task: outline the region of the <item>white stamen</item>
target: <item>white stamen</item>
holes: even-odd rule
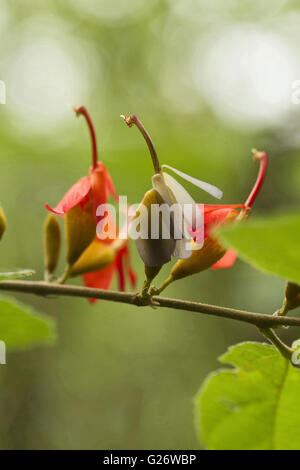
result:
[[[177,203],[181,205],[184,217],[192,230],[196,230],[200,228],[203,224],[203,218],[200,210],[194,200],[181,184],[168,174],[163,171],[163,175],[167,185],[172,192],[175,198]]]
[[[168,165],[164,164],[163,163],[162,168],[167,168],[171,170],[175,173],[196,186],[210,194],[218,199],[222,199],[223,193],[220,189],[215,186],[203,181],[199,180],[180,171]]]

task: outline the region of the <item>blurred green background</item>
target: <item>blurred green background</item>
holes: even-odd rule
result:
[[[90,141],[84,121],[74,117],[70,105],[86,105],[96,124],[100,155],[112,174],[119,194],[126,195],[131,203],[139,202],[150,185],[152,168],[146,147],[137,130],[127,128],[118,115],[134,112],[140,116],[153,138],[161,161],[218,186],[224,190],[223,203],[243,203],[256,177],[257,169],[251,158],[251,149],[268,150],[270,157],[269,175],[254,208],[257,214],[283,211],[298,207],[300,202],[299,127],[300,107],[291,102],[293,82],[300,78],[300,57],[296,50],[300,34],[300,10],[298,2],[279,0],[252,1],[224,0],[73,0],[59,1],[0,0],[0,79],[6,83],[6,105],[0,105],[0,157],[1,169],[0,200],[8,217],[8,228],[0,248],[1,268],[34,268],[37,272],[35,279],[40,279],[43,273],[41,227],[46,214],[44,203],[54,205],[76,180],[87,173],[90,162]],[[8,352],[7,366],[0,366],[0,449],[47,449],[198,449],[193,422],[193,398],[206,375],[218,367],[217,357],[230,345],[245,340],[263,340],[254,328],[237,322],[170,310],[135,309],[125,305],[103,302],[90,306],[86,300],[65,298],[49,299],[18,295],[20,299],[57,319],[58,345],[24,352]],[[206,272],[175,283],[165,293],[170,296],[268,313],[272,313],[281,304],[284,280],[267,276],[238,261],[232,269]],[[142,286],[143,266],[132,243],[132,260]],[[186,184],[198,202],[214,203],[213,198]],[[165,265],[156,284],[167,276],[170,267]],[[293,339],[286,331],[283,336],[289,343]]]

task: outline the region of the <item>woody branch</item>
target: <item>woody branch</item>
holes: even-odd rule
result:
[[[38,281],[23,281],[16,280],[12,281],[0,281],[0,290],[19,292],[44,296],[66,296],[86,298],[93,298],[123,303],[138,306],[150,306],[154,304],[159,307],[170,308],[197,313],[231,319],[248,323],[253,325],[261,329],[270,328],[278,328],[282,326],[300,326],[300,318],[275,316],[218,306],[183,300],[154,296],[150,298],[144,298],[138,294],[97,289],[78,286],[62,285]]]

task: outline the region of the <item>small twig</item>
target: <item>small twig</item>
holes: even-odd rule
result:
[[[293,353],[293,349],[289,348],[277,335],[271,328],[259,328],[259,330],[263,336],[264,336],[273,344],[283,357],[284,357],[290,361]]]
[[[139,294],[112,291],[76,286],[56,284],[52,283],[15,280],[13,281],[0,281],[0,290],[28,293],[44,296],[52,295],[61,296],[67,296],[87,298],[93,298],[118,302],[139,306],[148,306],[154,304],[161,307],[170,308],[226,318],[249,323],[263,329],[266,328],[277,328],[281,326],[300,326],[300,318],[290,317],[283,317],[251,312],[229,308],[182,300],[173,299],[154,296],[148,299],[142,298]]]

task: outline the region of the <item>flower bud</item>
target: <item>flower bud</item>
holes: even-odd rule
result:
[[[285,294],[285,299],[282,307],[277,314],[280,315],[284,315],[289,311],[294,309],[300,306],[300,287],[298,284],[288,281],[286,285]]]
[[[60,252],[61,240],[60,226],[57,219],[54,214],[49,214],[46,218],[44,226],[43,234],[44,252],[44,263],[46,271],[51,275],[54,271],[58,262]]]
[[[145,234],[147,238],[138,238],[135,240],[138,251],[146,267],[154,267],[159,270],[162,265],[170,261],[173,252],[175,248],[175,240],[171,237],[168,239],[162,239],[162,216],[159,217],[158,237],[157,239],[151,238],[152,227],[151,206],[155,204],[160,205],[164,203],[163,199],[155,189],[150,189],[145,195],[131,223],[138,224],[142,227],[147,227],[147,233]]]
[[[0,207],[0,239],[1,239],[6,229],[6,223],[7,225],[5,214],[1,206]]]
[[[71,277],[75,276],[104,269],[107,266],[114,261],[116,255],[116,251],[114,247],[114,243],[110,244],[104,243],[99,240],[96,237],[92,242],[81,255],[72,267],[71,272]]]
[[[69,265],[73,265],[84,251],[91,243],[95,236],[96,230],[96,226],[93,208],[93,201],[91,200],[83,206],[79,204],[70,209],[65,215],[65,221],[66,243],[67,247],[66,260]]]
[[[178,260],[172,269],[170,275],[173,281],[174,280],[180,279],[190,275],[198,273],[205,270],[209,268],[217,262],[225,253],[226,249],[214,238],[210,236],[205,239],[203,247],[199,250],[193,250],[191,256],[186,259]]]

